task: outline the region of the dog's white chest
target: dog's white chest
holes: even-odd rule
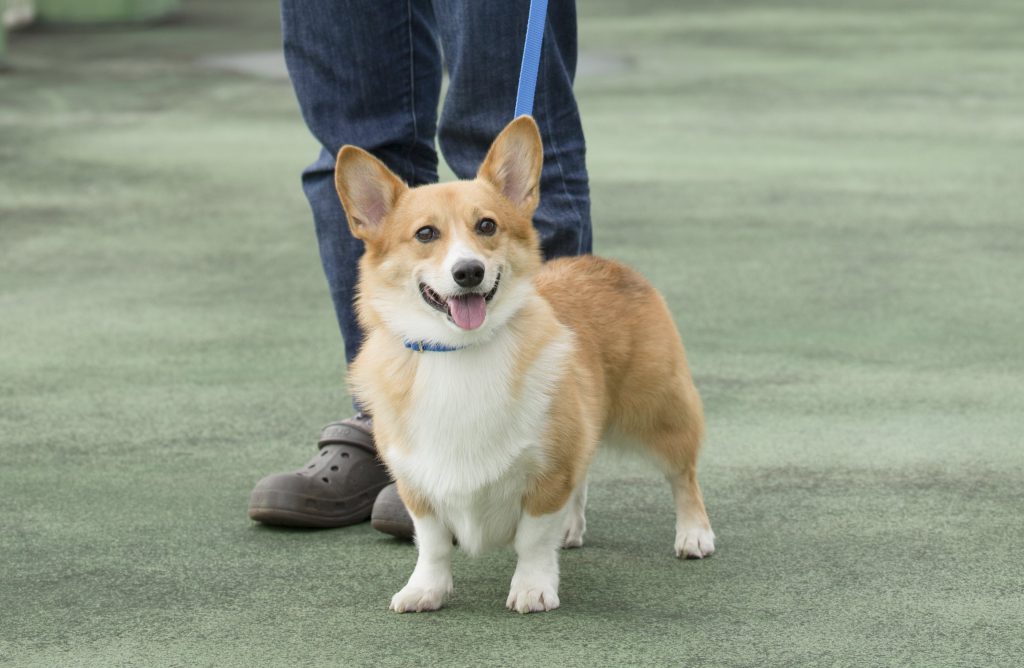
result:
[[[450,353],[422,353],[413,387],[405,422],[405,446],[388,459],[402,479],[428,498],[464,548],[472,552],[511,540],[521,512],[522,497],[532,472],[544,465],[542,443],[553,393],[571,349],[568,333],[548,345],[527,369],[517,362],[515,345],[498,337],[489,344]]]

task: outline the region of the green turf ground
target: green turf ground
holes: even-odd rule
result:
[[[502,608],[514,561],[510,552],[455,562],[457,596],[440,614],[398,616],[385,609],[413,565],[413,549],[362,526],[323,533],[260,528],[244,517],[248,491],[262,474],[298,466],[311,452],[318,427],[346,411],[341,350],[297,174],[315,154],[286,82],[200,69],[196,56],[275,48],[278,39],[274,4],[213,0],[189,4],[180,20],[142,30],[34,31],[9,36],[10,72],[0,75],[0,664],[16,666],[509,665],[565,666],[1020,665],[1024,648],[1024,9],[1019,0],[824,3],[795,0],[580,1],[583,48],[625,57],[630,69],[579,79],[578,91],[589,141],[597,251],[636,264],[664,291],[678,318],[707,407],[709,432],[701,473],[720,552],[702,563],[672,558],[673,522],[668,488],[641,464],[602,461],[592,482],[587,547],[563,555],[562,609],[522,618]]]

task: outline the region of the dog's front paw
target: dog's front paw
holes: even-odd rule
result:
[[[715,551],[715,534],[710,528],[691,527],[677,531],[675,545],[675,553],[678,558],[699,559],[709,556]]]
[[[557,592],[557,583],[545,578],[525,579],[520,580],[514,579],[506,603],[506,607],[520,613],[548,611],[558,608],[560,604]]]
[[[421,587],[410,583],[392,597],[389,609],[399,613],[433,611],[442,607],[450,592],[450,588],[443,587]]]

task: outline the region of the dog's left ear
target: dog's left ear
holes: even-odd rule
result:
[[[532,216],[539,202],[540,193],[539,184],[543,160],[543,150],[542,141],[536,122],[529,116],[524,115],[513,120],[496,138],[478,172],[478,177],[491,183],[508,199],[528,217]]]

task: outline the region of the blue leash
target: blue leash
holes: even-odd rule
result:
[[[546,17],[548,0],[531,0],[524,48],[521,66],[514,114],[513,119],[523,115],[532,115]],[[403,341],[405,347],[416,352],[453,352],[461,349],[461,347],[453,347],[427,341]]]
[[[526,35],[519,80],[514,114],[513,118],[517,118],[522,115],[532,115],[545,25],[548,1],[544,0],[531,0]]]

